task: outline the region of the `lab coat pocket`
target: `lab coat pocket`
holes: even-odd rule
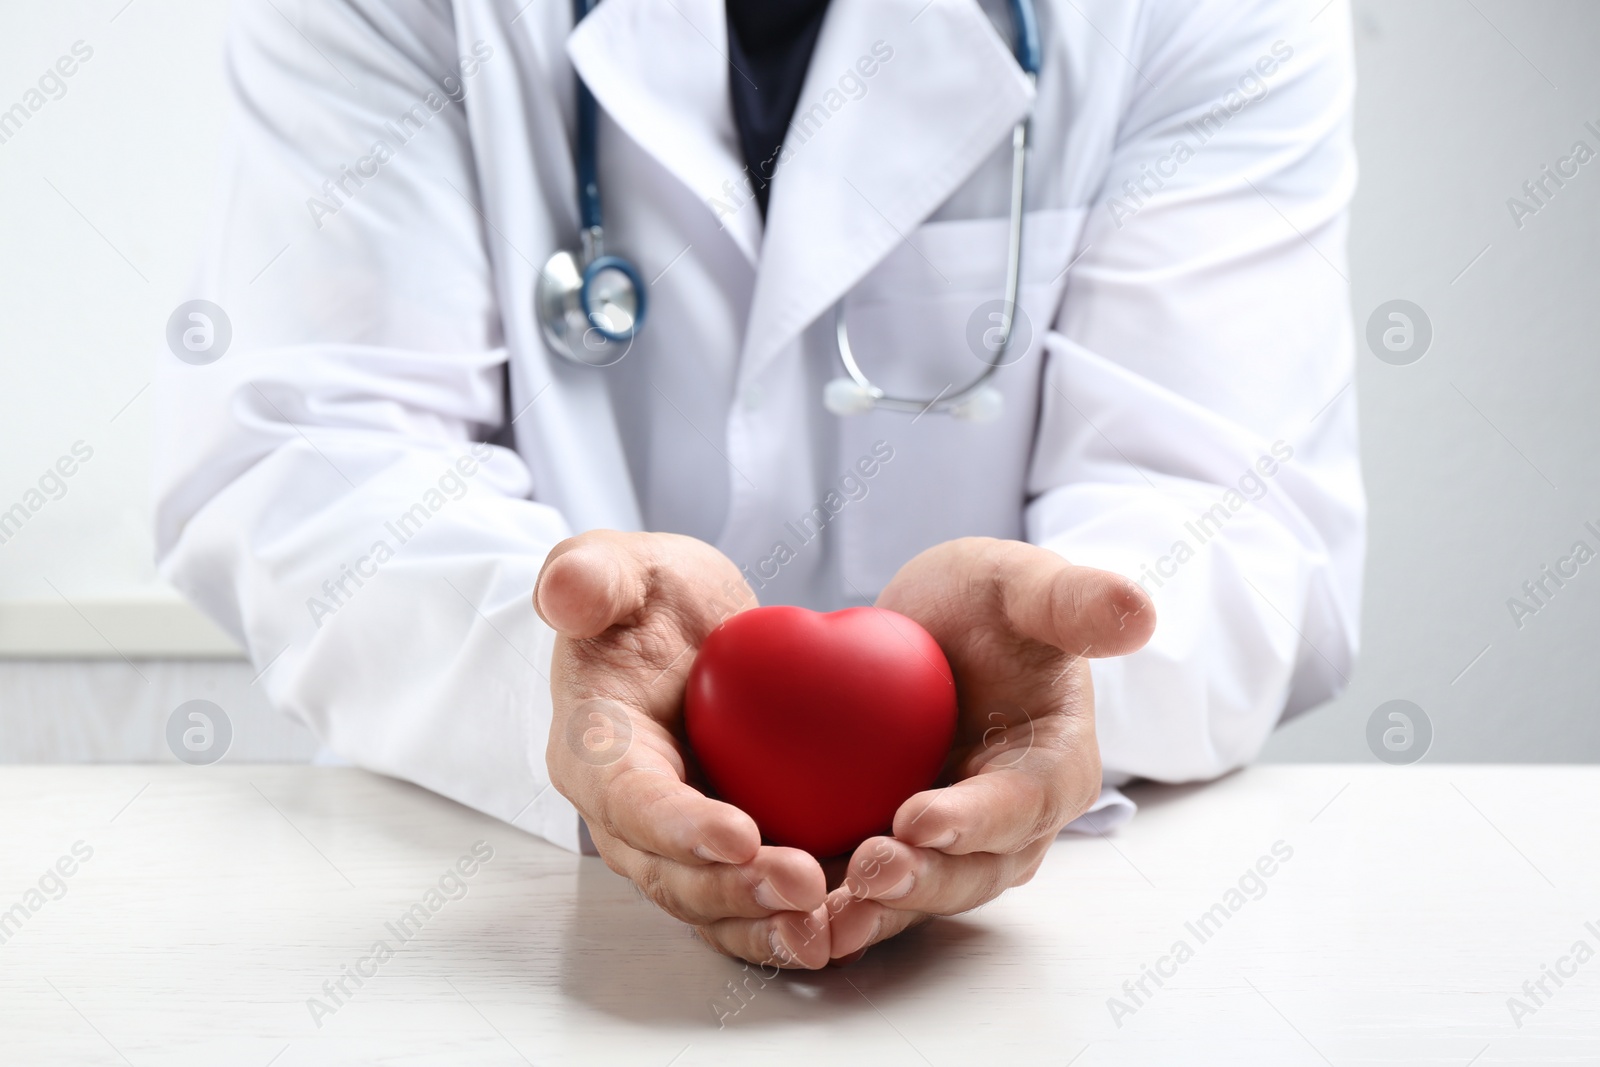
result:
[[[1035,430],[1043,336],[1055,318],[1084,217],[1082,209],[1029,212],[1024,220],[1022,281],[1012,341],[990,382],[1002,396],[1001,414],[992,422],[974,423],[936,412],[919,415],[880,411],[838,420],[840,459],[875,456],[879,468],[864,497],[841,513],[839,548],[843,598],[871,599],[905,561],[934,544],[962,536],[1022,537],[1026,474]],[[852,348],[865,375],[891,395],[927,399],[960,391],[994,362],[1003,318],[1009,224],[1004,217],[932,222],[921,227],[852,291],[844,306]]]

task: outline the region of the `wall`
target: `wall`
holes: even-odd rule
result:
[[[1506,202],[1581,139],[1600,152],[1600,86],[1600,6],[1581,1],[1538,3],[1430,1],[1357,5],[1357,138],[1363,170],[1351,237],[1353,308],[1359,334],[1375,309],[1391,299],[1408,299],[1425,309],[1435,335],[1425,356],[1410,365],[1392,366],[1363,351],[1358,366],[1364,463],[1371,507],[1363,656],[1345,697],[1281,729],[1267,748],[1271,760],[1368,759],[1366,720],[1383,701],[1406,698],[1422,708],[1435,729],[1430,761],[1592,761],[1600,759],[1600,661],[1594,653],[1600,629],[1600,561],[1589,565],[1518,625],[1506,603],[1529,581],[1583,540],[1600,549],[1585,520],[1600,526],[1600,427],[1596,319],[1600,282],[1600,157],[1586,165],[1535,214],[1515,222]]]
[[[19,103],[36,108],[20,125],[0,128],[0,364],[0,512],[9,509],[64,459],[71,475],[46,489],[51,498],[0,546],[0,653],[160,654],[180,650],[224,654],[229,644],[158,582],[147,505],[148,386],[167,319],[186,294],[215,171],[216,144],[224,121],[220,47],[226,4],[101,0],[92,3],[12,4],[0,10],[0,113]]]

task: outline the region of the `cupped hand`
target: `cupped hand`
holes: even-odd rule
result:
[[[890,836],[871,837],[853,852],[843,884],[828,896],[832,952],[836,959],[853,960],[869,946],[936,915],[953,915],[981,905],[1033,877],[1058,831],[1094,803],[1102,784],[1088,658],[1129,654],[1146,644],[1155,626],[1154,607],[1140,586],[1123,576],[1071,564],[1053,552],[1019,542],[972,538],[937,545],[907,562],[884,589],[876,606],[905,614],[929,630],[946,654],[955,676],[959,711],[958,732],[947,774],[954,784],[912,795],[897,811]]]
[[[579,810],[605,863],[665,911],[694,927],[709,944],[726,954],[759,964],[815,969],[829,962],[830,944],[824,873],[816,860],[802,850],[763,845],[755,822],[739,808],[709,798],[689,784],[681,727],[682,700],[690,667],[702,641],[723,618],[757,602],[734,564],[711,546],[687,536],[597,531],[557,544],[541,570],[534,596],[536,611],[558,634],[552,662],[553,721],[546,757],[552,783]]]

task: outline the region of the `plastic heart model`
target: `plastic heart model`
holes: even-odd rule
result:
[[[754,608],[728,618],[706,638],[689,676],[685,712],[688,741],[715,794],[750,814],[769,843],[801,848],[822,859],[844,853],[869,836],[889,830],[896,810],[907,798],[935,783],[952,745],[957,719],[956,689],[948,662],[933,637],[911,618],[867,606],[823,614],[795,607]]]

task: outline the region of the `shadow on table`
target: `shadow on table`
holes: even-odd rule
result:
[[[609,871],[599,859],[585,858],[579,868],[574,915],[563,955],[562,991],[597,1011],[640,1025],[680,1024],[753,1028],[816,1020],[816,1013],[873,1013],[904,998],[925,995],[931,986],[950,982],[980,958],[1011,951],[1010,937],[973,919],[941,919],[873,948],[864,959],[849,967],[778,974],[717,955],[687,928],[642,899],[630,883]]]

